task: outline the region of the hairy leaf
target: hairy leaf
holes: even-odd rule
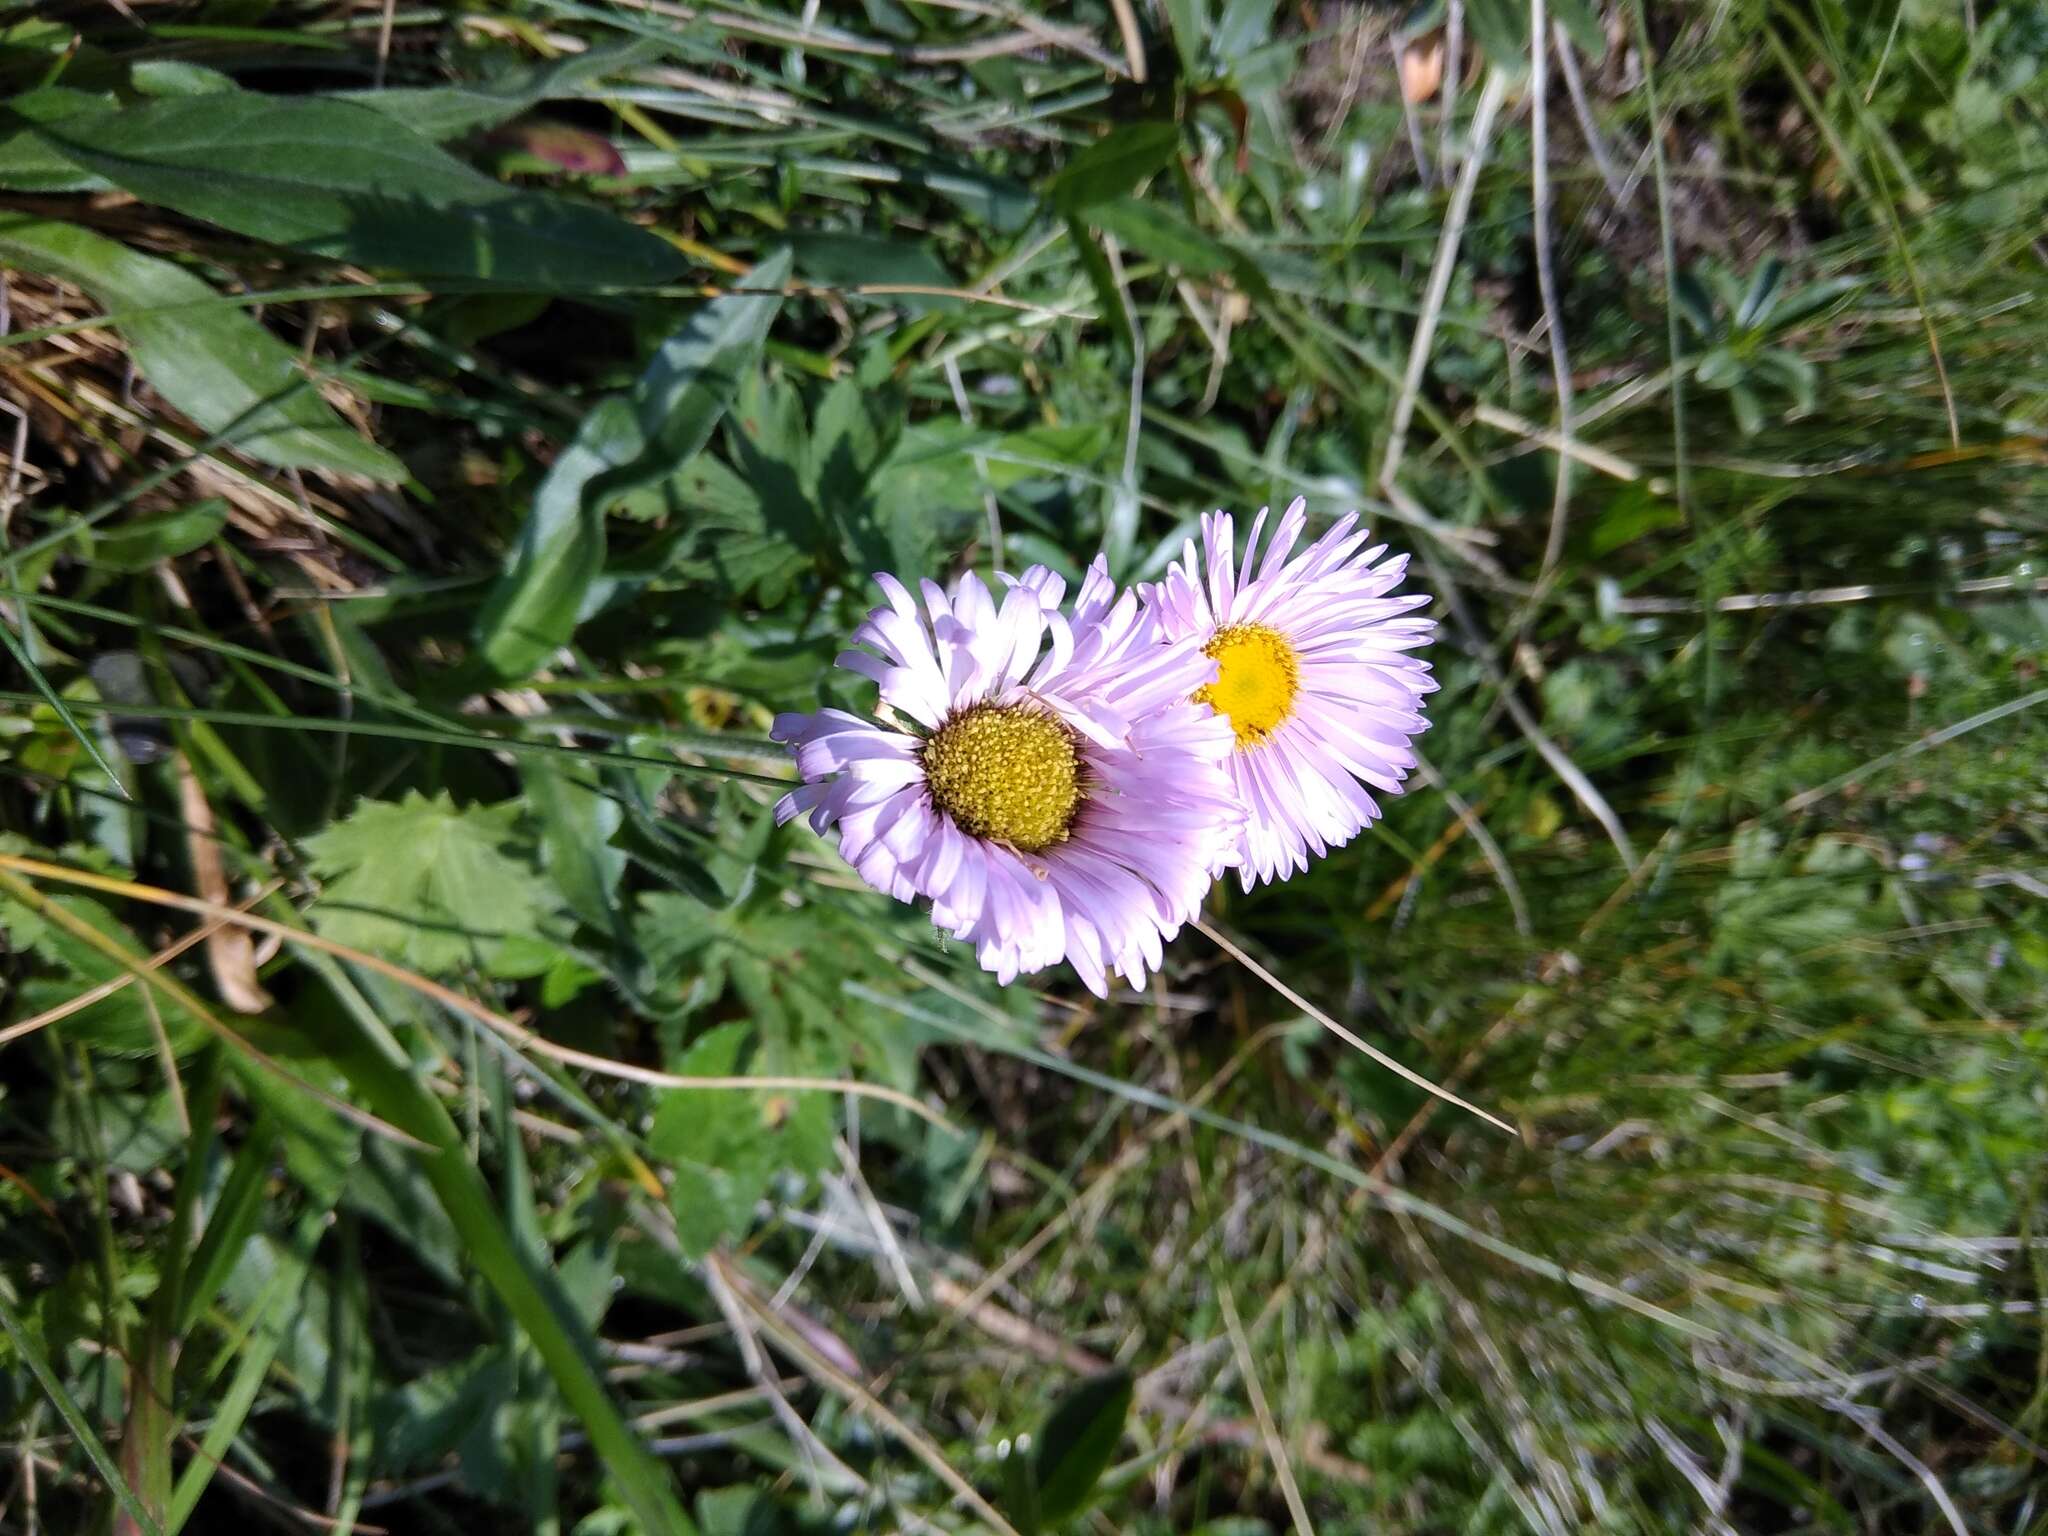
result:
[[[508,942],[535,938],[551,899],[528,858],[516,852],[518,805],[457,807],[445,791],[430,798],[414,791],[398,802],[362,801],[348,818],[306,841],[313,871],[324,883],[314,914],[319,931],[338,942],[379,953],[426,972],[446,972],[472,963],[490,971],[507,959]]]

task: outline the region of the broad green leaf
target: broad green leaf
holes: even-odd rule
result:
[[[1069,1390],[1049,1414],[1034,1451],[1039,1514],[1048,1522],[1061,1522],[1080,1512],[1117,1450],[1133,1396],[1133,1384],[1127,1372],[1112,1370],[1088,1379]]]
[[[1180,147],[1180,129],[1172,119],[1146,119],[1115,124],[1108,133],[1073,156],[1053,181],[1049,190],[1052,202],[1063,212],[1073,214],[1133,192],[1142,182],[1171,164]]]
[[[144,200],[264,241],[328,258],[405,271],[562,291],[662,283],[682,270],[683,258],[666,243],[597,207],[506,186],[485,176],[387,114],[337,98],[274,98],[239,92],[156,100],[104,113],[68,117],[37,130],[63,154]]]
[[[406,469],[395,457],[361,437],[327,405],[301,367],[298,353],[185,269],[70,224],[0,214],[0,260],[81,286],[112,315],[142,374],[166,401],[210,433],[223,433],[237,450],[270,464],[347,472],[385,481],[404,480]]]
[[[1819,383],[1819,370],[1812,362],[1785,348],[1767,348],[1754,359],[1753,370],[1760,377],[1774,380],[1792,396],[1795,409],[1802,414],[1815,409]]]
[[[518,803],[458,808],[444,791],[431,799],[414,790],[399,802],[362,801],[349,817],[305,841],[313,872],[323,880],[322,895],[312,912],[319,931],[337,942],[378,953],[429,973],[443,973],[472,964],[491,970],[511,940],[536,937],[549,895],[530,861],[510,851],[517,841]]]
[[[762,261],[740,282],[742,287],[777,291],[728,295],[705,303],[666,341],[630,391],[598,403],[542,481],[507,569],[489,596],[478,619],[479,649],[490,670],[507,680],[526,677],[571,637],[578,621],[596,610],[609,594],[599,581],[606,555],[604,508],[628,492],[668,476],[704,446],[746,373],[752,369],[781,300],[778,293],[789,272],[789,254],[783,250]]]
[[[1864,285],[1868,279],[1855,276],[1843,276],[1812,284],[1781,297],[1771,307],[1768,320],[1771,331],[1781,334],[1798,322],[1816,313]]]
[[[1096,469],[1112,442],[1111,426],[1102,421],[1035,427],[1007,433],[940,418],[912,424],[904,430],[893,453],[875,472],[873,496],[882,505],[910,505],[926,516],[936,511],[977,509],[984,486],[999,492],[1024,482],[1057,478],[1068,471]]]
[[[34,125],[56,122],[68,117],[101,113],[114,106],[116,98],[110,93],[94,93],[61,86],[49,86],[19,94],[0,106],[0,188],[31,193],[63,193],[105,190],[110,185],[105,178],[82,168],[56,150],[35,129]]]

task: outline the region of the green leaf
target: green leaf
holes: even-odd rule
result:
[[[677,1165],[672,1197],[679,1241],[689,1258],[699,1259],[726,1236],[750,1228],[755,1207],[781,1162],[772,1125],[765,1122],[762,1096],[742,1091],[671,1089],[664,1094],[647,1141],[656,1154]],[[673,1067],[679,1075],[713,1077],[738,1075],[741,1051],[754,1032],[751,1024],[735,1023],[715,1027],[696,1042]]]
[[[605,559],[604,508],[628,492],[667,476],[703,448],[746,373],[752,369],[781,301],[778,291],[729,295],[705,303],[659,349],[629,393],[607,398],[591,411],[541,483],[508,568],[487,599],[478,620],[479,647],[485,663],[504,680],[523,678],[539,667],[610,594],[599,581]],[[741,287],[779,290],[789,271],[789,253],[781,250],[761,262],[741,281]]]
[[[681,271],[682,257],[664,242],[603,210],[549,195],[517,190],[488,178],[385,113],[335,98],[273,98],[240,92],[155,100],[111,112],[67,117],[37,130],[64,155],[147,201],[269,243],[375,267],[562,291],[662,283]]]
[[[1815,410],[1820,371],[1812,362],[1785,348],[1768,348],[1755,357],[1753,371],[1760,377],[1774,380],[1792,396],[1796,411],[1803,414]]]
[[[1786,271],[1784,263],[1776,257],[1769,257],[1759,264],[1733,318],[1734,327],[1739,331],[1747,331],[1766,324]]]
[[[1809,285],[1783,297],[1772,308],[1769,319],[1772,330],[1780,334],[1800,321],[1831,305],[1846,294],[1864,286],[1866,279],[1853,276],[1843,276]]]
[[[1745,437],[1753,436],[1760,430],[1763,423],[1763,413],[1761,404],[1752,388],[1745,382],[1737,381],[1729,386],[1728,392],[1731,406],[1739,429]]]
[[[611,841],[623,823],[623,812],[617,800],[603,792],[593,769],[572,767],[548,758],[533,758],[521,765],[522,782],[540,830],[543,862],[571,912],[591,927],[621,940],[626,936],[616,895],[628,859]]]
[[[1275,0],[1227,0],[1213,36],[1212,45],[1217,58],[1227,64],[1234,64],[1268,43],[1271,39]]]
[[[1744,366],[1740,357],[1728,346],[1718,346],[1699,359],[1696,370],[1697,381],[1704,387],[1724,390],[1734,385],[1743,376]]]
[[[1101,203],[1126,196],[1148,178],[1170,166],[1180,148],[1180,129],[1172,119],[1146,119],[1115,124],[1108,133],[1073,156],[1052,182],[1048,193],[1054,205],[1067,214],[1077,213]]]
[[[1607,38],[1595,6],[1587,0],[1551,0],[1550,10],[1557,23],[1562,26],[1573,44],[1595,64],[1604,60],[1607,48]]]
[[[385,481],[404,480],[406,469],[394,456],[366,441],[327,405],[301,368],[299,354],[198,278],[171,263],[133,250],[71,224],[0,214],[0,259],[81,286],[111,313],[142,374],[166,401],[210,433],[227,433],[226,441],[251,457],[275,465],[340,471]]]
[[[378,111],[402,123],[413,132],[438,142],[497,126],[549,98],[573,94],[577,88],[618,68],[646,59],[659,51],[651,42],[639,41],[624,46],[597,48],[543,64],[508,71],[484,81],[425,88],[394,87],[334,93],[334,99]]]
[[[454,1226],[466,1263],[501,1299],[513,1325],[543,1360],[572,1417],[579,1423],[644,1530],[664,1536],[694,1536],[694,1527],[676,1499],[667,1474],[626,1423],[600,1378],[594,1341],[553,1272],[532,1263],[507,1230],[488,1185],[469,1155],[465,1140],[439,1099],[420,1079],[412,1060],[334,963],[323,956],[308,960],[349,1008],[347,1021],[322,1033],[330,1055],[374,1113],[429,1144],[413,1157]]]
[[[1135,341],[1128,312],[1115,282],[1114,274],[1094,232],[1077,216],[1067,219],[1068,236],[1094,292],[1101,320],[1109,326],[1116,340],[1129,350]]]
[[[1529,13],[1526,0],[1468,0],[1466,8],[1467,26],[1490,66],[1517,80],[1526,75],[1530,67],[1529,46]]]
[[[1682,509],[1674,503],[1657,496],[1639,484],[1624,487],[1598,517],[1588,537],[1589,550],[1595,556],[1603,556],[1657,530],[1684,526],[1686,518]]]
[[[1039,1511],[1045,1521],[1054,1523],[1071,1518],[1084,1508],[1096,1484],[1116,1453],[1133,1397],[1133,1383],[1127,1372],[1112,1370],[1087,1379],[1070,1390],[1050,1412],[1034,1449]]]
[[[509,851],[517,842],[518,803],[458,808],[444,791],[430,799],[413,790],[400,802],[361,801],[349,817],[305,842],[313,871],[325,884],[313,912],[318,931],[337,942],[378,953],[422,971],[442,973],[473,963],[490,971],[510,939],[537,937],[549,895],[529,861]]]
[[[48,922],[25,905],[0,894],[0,930],[13,950],[35,953],[48,969],[24,979],[12,1001],[23,1016],[69,1001],[84,992],[133,974],[109,955],[55,921]],[[156,1051],[156,1033],[141,987],[128,985],[65,1019],[63,1027],[68,1037],[113,1054],[143,1056]],[[137,967],[147,963],[148,953],[105,906],[82,895],[47,893],[50,902],[114,941]],[[200,1043],[204,1026],[168,999],[151,998],[174,1052],[182,1054]]]
[[[0,108],[0,188],[33,193],[62,193],[105,190],[109,185],[105,178],[81,168],[51,146],[35,129],[35,124],[56,122],[68,117],[101,113],[114,106],[116,98],[110,93],[93,93],[60,86],[49,86],[17,95]]]
[[[1679,274],[1672,284],[1672,294],[1679,310],[1680,317],[1701,339],[1712,338],[1718,330],[1714,301],[1706,285],[1695,271],[1688,270]]]
[[[239,87],[229,75],[205,66],[178,60],[145,60],[135,64],[130,73],[130,81],[138,93],[154,97],[203,96],[237,91]]]
[[[859,284],[912,285],[932,287],[958,287],[959,282],[927,244],[909,239],[850,234],[807,234],[791,238],[796,274],[806,282],[827,286],[851,286]],[[889,296],[891,303],[911,314],[958,312],[965,307],[962,300],[934,295]]]
[[[94,565],[121,572],[138,572],[150,569],[159,562],[185,555],[211,542],[225,525],[229,508],[224,500],[215,498],[134,522],[91,530],[88,535]]]
[[[1228,272],[1255,290],[1265,286],[1263,275],[1243,254],[1194,225],[1182,215],[1158,203],[1125,201],[1091,207],[1085,215],[1091,224],[1142,253],[1191,276],[1206,277]]]
[[[131,1488],[91,1424],[41,1348],[7,1300],[6,1288],[0,1288],[0,1329],[5,1332],[19,1357],[25,1362],[71,1432],[75,1444],[84,1452],[101,1482],[112,1491],[124,1514],[144,1536],[161,1536],[161,1526]]]

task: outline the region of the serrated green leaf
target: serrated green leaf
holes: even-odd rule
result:
[[[283,466],[342,471],[385,481],[403,480],[407,471],[395,457],[363,438],[327,405],[303,370],[296,352],[190,272],[70,224],[0,214],[0,259],[81,286],[111,313],[142,374],[165,400],[210,433],[226,433],[228,444],[256,459]]]
[[[419,274],[463,277],[555,291],[662,283],[682,271],[682,257],[666,243],[598,208],[551,195],[517,190],[485,176],[385,113],[335,98],[274,98],[241,91],[152,101],[110,112],[68,117],[36,129],[60,153],[144,200],[253,238],[324,257]]]
[[[599,579],[605,563],[604,509],[622,495],[667,476],[703,448],[758,353],[780,304],[779,289],[789,273],[789,254],[780,250],[757,265],[741,286],[777,291],[729,295],[704,304],[661,347],[632,390],[595,406],[542,481],[513,556],[478,617],[478,643],[484,661],[501,679],[525,678],[571,637],[579,620],[600,608],[611,592]]]
[[[1050,1412],[1034,1450],[1039,1512],[1047,1522],[1061,1522],[1080,1512],[1116,1452],[1133,1397],[1133,1383],[1127,1372],[1112,1370],[1088,1379],[1071,1389]]]
[[[457,807],[445,792],[429,798],[414,790],[399,802],[361,801],[349,817],[305,841],[312,869],[324,886],[312,913],[318,930],[332,940],[393,958],[423,972],[443,973],[473,964],[491,970],[509,938],[535,938],[550,899],[530,860],[514,853],[519,805]]]
[[[0,930],[11,949],[35,954],[49,969],[24,980],[11,998],[13,1010],[24,1017],[67,1002],[84,992],[133,975],[104,951],[10,898],[0,894]],[[117,1055],[145,1056],[158,1049],[155,1025],[140,987],[127,986],[67,1017],[62,1024],[67,1037]],[[114,941],[138,966],[147,963],[148,954],[107,907],[85,896],[47,892],[50,902]],[[204,1026],[168,999],[151,997],[174,1054],[185,1054],[204,1039]]]
[[[773,1126],[765,1119],[762,1095],[726,1090],[667,1090],[647,1137],[654,1152],[677,1166],[671,1197],[680,1241],[687,1256],[699,1259],[726,1236],[750,1228],[756,1203],[762,1197],[781,1160]],[[752,1025],[735,1023],[715,1027],[694,1043],[673,1068],[679,1075],[713,1077],[738,1075],[741,1052],[753,1034]]]
[[[551,759],[532,759],[521,765],[522,780],[539,829],[544,865],[571,912],[594,929],[623,938],[617,891],[627,863],[625,854],[611,844],[625,817],[620,805],[597,782],[595,770],[568,766]]]

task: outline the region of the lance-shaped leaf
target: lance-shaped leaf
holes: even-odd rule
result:
[[[239,91],[154,100],[110,112],[66,117],[35,130],[58,152],[142,199],[260,240],[326,257],[416,274],[471,278],[551,291],[662,283],[682,270],[683,258],[666,243],[604,210],[560,197],[514,189],[489,178],[386,113],[337,98],[280,98]]]
[[[149,256],[74,225],[24,216],[0,215],[0,261],[81,287],[111,314],[140,371],[163,399],[210,433],[225,433],[228,444],[253,458],[276,465],[343,471],[386,481],[404,480],[407,471],[393,455],[365,440],[326,404],[301,366],[299,354],[199,278],[166,260]]]

